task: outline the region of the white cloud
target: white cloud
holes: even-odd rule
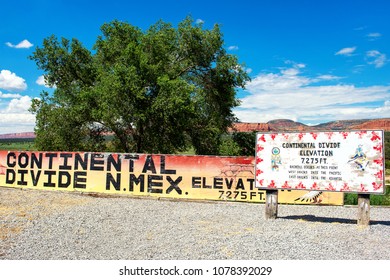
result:
[[[385,54],[383,54],[376,50],[371,50],[367,52],[366,53],[366,59],[368,64],[375,65],[376,68],[380,68],[384,66],[387,61],[387,58]]]
[[[36,84],[43,86],[47,85],[45,83],[44,76],[42,75],[38,77],[36,81]]]
[[[205,21],[201,19],[197,19],[196,22],[196,24],[203,24],[204,22]]]
[[[352,70],[352,73],[358,73],[358,74],[362,73],[367,66],[367,64],[357,64],[359,65],[355,65]]]
[[[53,88],[48,85],[47,84],[45,81],[45,79],[43,75],[42,75],[38,77],[36,81],[36,85],[37,84],[41,86],[45,86],[47,88]]]
[[[355,51],[358,48],[356,47],[346,47],[348,48],[344,48],[335,53],[335,55],[341,55],[348,56],[352,56]]]
[[[256,77],[249,83],[246,86],[247,89],[252,92],[272,90],[278,90],[296,88],[307,85],[311,81],[305,77],[299,76],[301,66],[294,65],[294,68],[282,69],[281,73],[277,74],[273,73],[261,74]]]
[[[331,75],[320,75],[313,78],[301,75],[300,70],[296,68],[284,69],[277,73],[263,73],[253,78],[251,82],[247,83],[246,88],[248,95],[241,99],[242,103],[235,111],[236,116],[243,122],[266,122],[273,119],[284,118],[301,121],[305,123],[317,123],[331,120],[365,118],[371,118],[390,117],[390,86],[355,87],[354,85],[337,84],[329,85],[313,85],[321,81],[331,82],[342,78]]]
[[[229,45],[228,50],[233,51],[237,50],[240,48],[237,46],[230,46]]]
[[[5,90],[16,91],[22,91],[27,89],[27,84],[26,84],[24,79],[20,77],[8,70],[1,70],[0,75],[0,88]]]
[[[284,63],[288,65],[292,65],[295,68],[301,69],[306,67],[306,65],[302,63],[298,63],[294,61],[290,60],[285,60]]]
[[[45,79],[43,75],[42,75],[38,77],[36,81],[36,85],[37,84],[41,86],[43,86],[47,88],[56,88],[56,85],[52,86],[48,85],[45,81]]]
[[[248,68],[244,67],[245,72],[248,74],[249,74],[254,70],[252,68]]]
[[[333,75],[325,74],[327,75],[320,75],[313,80],[314,81],[326,81],[337,80],[341,79],[341,77]]]
[[[6,43],[7,46],[13,48],[27,48],[27,49],[33,46],[33,44],[29,42],[29,41],[25,39],[26,40],[24,40],[19,43],[15,45],[9,42]]]
[[[368,37],[370,41],[373,41],[381,37],[382,35],[381,33],[375,32],[373,33],[371,33],[367,34],[367,38]]]
[[[35,122],[35,115],[27,111],[30,107],[32,99],[28,96],[20,96],[13,99],[8,103],[6,107],[0,110],[0,131],[3,133],[29,132],[31,132],[34,130]]]
[[[22,96],[19,94],[14,94],[6,93],[2,93],[0,90],[0,98],[4,99],[9,98],[19,98]]]
[[[29,107],[30,108],[32,100],[31,97],[27,96],[23,96],[19,98],[15,98],[10,101],[5,111],[5,112],[10,113],[23,113],[28,112]]]

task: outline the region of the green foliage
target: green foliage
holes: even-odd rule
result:
[[[243,86],[250,78],[238,62],[237,57],[226,53],[223,47],[223,37],[217,24],[210,30],[204,30],[201,24],[195,24],[191,18],[186,18],[175,29],[171,24],[159,21],[144,32],[138,28],[116,20],[101,27],[102,35],[97,38],[93,53],[83,47],[77,39],[68,40],[63,38],[60,42],[54,35],[45,39],[42,48],[38,47],[31,57],[37,64],[38,68],[45,71],[45,79],[48,84],[56,87],[53,96],[43,93],[40,100],[34,100],[30,110],[36,115],[37,148],[45,150],[101,150],[107,149],[125,152],[171,153],[183,151],[192,145],[198,154],[217,154],[221,141],[220,136],[236,120],[231,109],[240,104],[236,98],[236,89]],[[101,139],[106,132],[113,133],[116,138],[108,145]]]
[[[231,136],[232,135],[223,135],[221,141],[221,143],[219,149],[219,153],[217,154],[224,156],[238,156],[242,155],[240,153],[241,149],[239,145],[235,142]]]
[[[220,147],[218,155],[231,156],[255,156],[255,148],[256,132],[234,132],[231,134],[223,134],[220,139],[221,139]]]
[[[390,186],[386,186],[386,193],[383,195],[370,195],[370,205],[385,205],[390,206]],[[356,194],[350,193],[346,193],[344,196],[344,204],[347,205],[357,205],[358,203],[358,195]]]
[[[56,109],[56,104],[53,103],[46,92],[41,94],[41,99],[34,99],[31,107],[31,111],[36,112],[38,116],[37,117],[36,125],[41,129],[46,132],[45,135],[36,130],[37,135],[36,142],[37,147],[42,147],[47,150],[56,150],[63,147],[64,150],[69,149],[73,150],[73,141],[72,136],[76,137],[80,134],[71,132],[77,132],[77,128],[67,125],[69,120],[72,119],[66,117],[64,108],[60,107]],[[62,130],[62,127],[72,128],[68,135],[63,135],[69,131]]]
[[[389,166],[390,168],[390,132],[385,132],[384,135],[384,139],[385,155],[385,166]]]
[[[30,151],[35,150],[34,142],[34,138],[15,138],[11,139],[0,139],[0,150],[15,151]]]
[[[235,142],[240,148],[240,155],[245,156],[255,156],[255,152],[256,136],[257,132],[234,132],[232,137]]]

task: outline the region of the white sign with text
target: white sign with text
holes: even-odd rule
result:
[[[280,133],[258,133],[256,140],[256,187],[263,189],[291,189],[367,193],[383,194],[385,189],[384,176],[384,133],[380,130],[367,130],[363,131],[350,131]]]

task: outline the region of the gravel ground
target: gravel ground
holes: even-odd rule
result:
[[[356,225],[357,207],[326,206],[279,205],[278,220],[264,220],[265,209],[263,204],[223,202],[196,202],[147,199],[138,199],[126,197],[95,197],[71,193],[0,188],[0,259],[15,260],[48,259],[64,259],[163,260],[181,259],[186,260],[242,259],[295,260],[325,259],[330,260],[346,259],[353,260],[390,260],[390,207],[371,207],[371,225],[365,229]]]

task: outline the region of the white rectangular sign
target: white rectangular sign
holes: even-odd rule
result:
[[[384,133],[380,130],[366,130],[368,131],[322,132],[280,133],[258,133],[256,140],[256,187],[263,189],[291,189],[348,192],[383,194],[385,186],[384,179]]]

